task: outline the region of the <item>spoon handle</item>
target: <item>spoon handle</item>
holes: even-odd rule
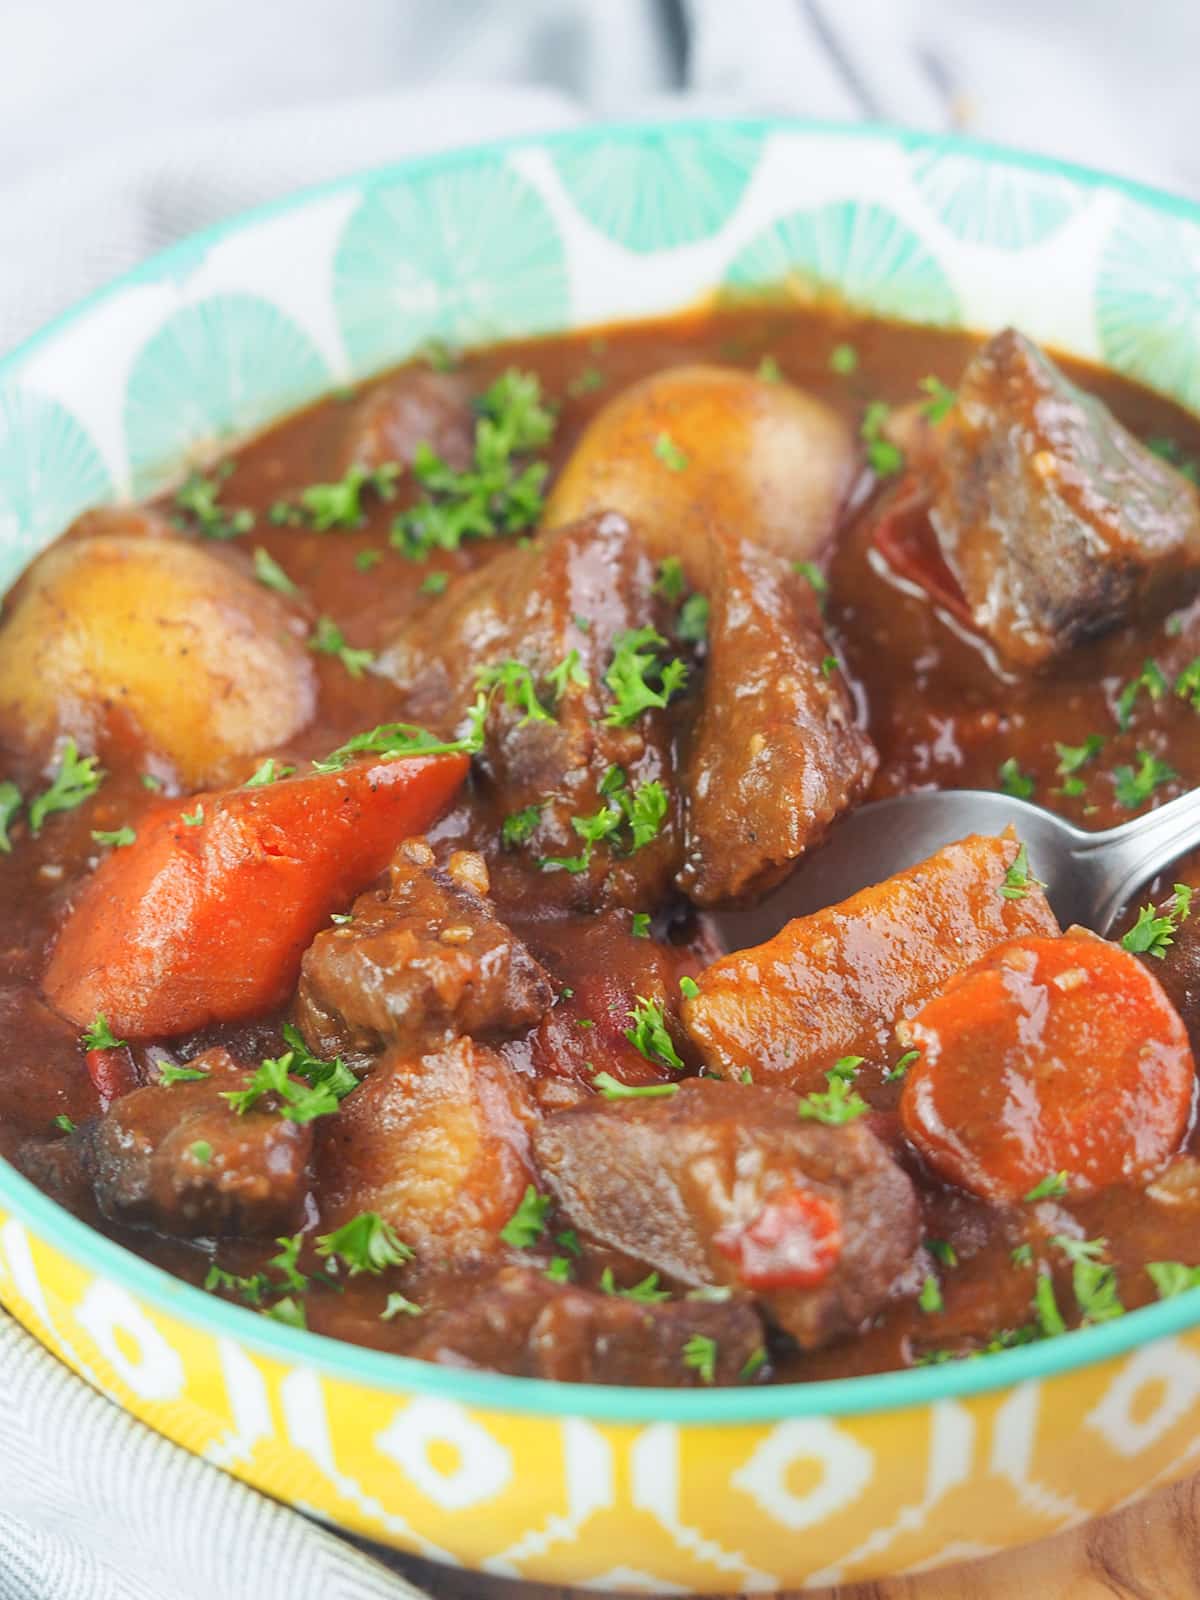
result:
[[[1138,888],[1192,846],[1200,845],[1200,788],[1195,789],[1126,824],[1085,837],[1071,851],[1073,859],[1086,871],[1094,886],[1095,926],[1103,932]]]

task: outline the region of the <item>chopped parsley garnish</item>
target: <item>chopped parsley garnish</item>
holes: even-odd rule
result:
[[[308,1280],[305,1274],[298,1269],[298,1262],[301,1245],[301,1234],[277,1238],[275,1242],[280,1246],[279,1253],[267,1261],[267,1266],[275,1269],[280,1275],[284,1285],[297,1292],[303,1292],[307,1289]]]
[[[929,375],[919,380],[918,387],[927,397],[920,405],[920,412],[929,422],[935,424],[941,421],[957,402],[957,393],[935,376]]]
[[[74,738],[67,738],[63,744],[55,773],[48,787],[29,802],[28,815],[30,830],[35,837],[39,835],[46,818],[52,814],[76,808],[95,793],[103,780],[104,772],[98,768],[96,755],[80,758]]]
[[[1113,769],[1114,792],[1118,803],[1128,809],[1136,809],[1150,799],[1157,788],[1174,780],[1178,775],[1171,766],[1150,752],[1137,752],[1136,767],[1124,764]]]
[[[1023,1196],[1024,1202],[1034,1202],[1049,1198],[1059,1198],[1065,1195],[1068,1189],[1068,1173],[1064,1170],[1047,1174]]]
[[[606,726],[623,726],[633,722],[646,710],[665,708],[672,696],[684,689],[687,679],[687,665],[677,657],[665,663],[659,658],[668,643],[652,626],[620,633],[615,640],[613,660],[603,680],[614,696],[613,704],[603,720]]]
[[[347,925],[355,921],[353,913],[340,913],[334,912],[330,914],[330,920],[334,925],[341,926]]]
[[[480,666],[476,674],[476,686],[482,692],[490,694],[498,692],[506,705],[521,710],[524,714],[517,726],[522,728],[536,721],[551,722],[555,719],[538,698],[531,668],[516,660],[510,659],[496,664]]]
[[[304,1305],[293,1296],[286,1296],[265,1307],[263,1314],[269,1318],[290,1327],[301,1329],[307,1329],[307,1315]]]
[[[442,741],[427,730],[417,725],[397,722],[379,725],[346,741],[323,760],[311,762],[315,771],[324,773],[342,771],[356,755],[371,754],[385,761],[411,755],[454,753],[475,754],[482,746],[482,723],[486,708],[486,696],[480,695],[471,711],[469,733],[458,740]]]
[[[835,374],[841,376],[849,376],[857,370],[859,363],[859,357],[856,348],[848,343],[839,343],[832,349],[829,359],[829,369]]]
[[[59,1114],[53,1118],[53,1126],[60,1131],[66,1134],[73,1133],[76,1129],[76,1124],[70,1116],[65,1114]]]
[[[686,582],[681,559],[675,556],[668,556],[660,562],[654,590],[671,604],[676,605],[682,600],[686,587]]]
[[[776,383],[782,380],[782,371],[778,361],[773,355],[767,354],[762,357],[756,369],[756,375],[760,381]]]
[[[584,842],[584,849],[573,857],[543,857],[538,863],[544,871],[561,870],[576,874],[586,871],[590,865],[597,845],[607,840],[626,854],[632,854],[656,837],[669,810],[669,797],[660,780],[649,780],[634,789],[629,789],[623,769],[613,766],[608,769],[598,786],[606,802],[592,814],[572,816],[570,825]]]
[[[384,1310],[380,1314],[380,1319],[384,1321],[391,1321],[399,1315],[418,1317],[424,1314],[421,1307],[396,1290],[388,1294]]]
[[[267,758],[244,783],[243,787],[256,787],[269,785],[293,774],[296,770],[294,766],[279,763],[273,758]]]
[[[140,780],[144,788],[153,792],[160,792],[164,787],[164,781],[156,775],[151,773],[144,773],[140,775]]]
[[[925,1241],[925,1247],[938,1261],[947,1266],[954,1267],[958,1264],[957,1254],[952,1244],[948,1241],[937,1238],[930,1238]]]
[[[303,1124],[337,1111],[342,1100],[357,1087],[358,1081],[340,1059],[325,1063],[310,1054],[297,1030],[289,1026],[284,1029],[286,1041],[294,1046],[278,1058],[264,1058],[244,1089],[222,1092],[221,1096],[238,1116],[244,1115],[266,1096],[275,1095],[278,1101],[276,1109],[283,1119]],[[306,1079],[304,1083],[295,1082],[297,1076]]]
[[[413,475],[422,491],[422,500],[395,519],[390,536],[392,545],[411,558],[422,559],[433,549],[457,550],[465,539],[491,539],[506,533],[518,533],[534,525],[542,511],[542,490],[548,470],[545,462],[524,459],[547,443],[554,428],[553,414],[543,403],[537,375],[510,369],[498,377],[478,403],[472,467],[457,473],[426,444],[418,446],[412,465]]]
[[[92,1023],[82,1034],[81,1042],[85,1050],[99,1050],[125,1047],[126,1041],[114,1037],[104,1013],[100,1011]]]
[[[1072,1285],[1076,1301],[1085,1323],[1093,1324],[1113,1319],[1124,1314],[1125,1308],[1118,1296],[1115,1271],[1112,1265],[1102,1259],[1107,1249],[1107,1239],[1080,1240],[1064,1235],[1053,1235],[1049,1242],[1062,1251],[1072,1265]]]
[[[444,339],[432,336],[423,343],[415,358],[434,371],[441,373],[446,373],[456,370],[461,358],[459,351]]]
[[[1195,657],[1177,676],[1174,686],[1174,694],[1189,703],[1193,710],[1200,712],[1200,657]]]
[[[900,448],[883,433],[891,415],[891,407],[883,401],[873,401],[866,408],[860,427],[860,436],[865,445],[868,463],[874,473],[881,478],[898,473],[904,467],[904,456]]]
[[[174,497],[176,525],[185,528],[192,526],[205,538],[221,541],[229,540],[251,531],[255,522],[254,513],[248,509],[228,510],[221,506],[219,499],[222,485],[233,469],[233,462],[223,462],[209,476],[194,470],[181,486]]]
[[[435,570],[426,575],[420,586],[420,593],[438,596],[445,592],[449,583],[449,574],[443,570]]]
[[[675,1082],[634,1086],[622,1083],[605,1070],[592,1076],[592,1085],[605,1100],[644,1099],[670,1097],[678,1091],[680,1085]]]
[[[578,649],[572,648],[562,660],[546,674],[547,680],[554,688],[554,698],[556,702],[562,699],[571,683],[578,687],[587,687],[590,681],[588,673],[584,667]]]
[[[1138,697],[1144,690],[1154,702],[1161,700],[1168,690],[1167,680],[1156,662],[1147,657],[1140,672],[1121,690],[1116,703],[1116,718],[1119,728],[1123,731],[1129,727]]]
[[[540,1195],[534,1185],[528,1184],[519,1205],[500,1232],[500,1238],[514,1248],[527,1249],[537,1243],[545,1231],[547,1215],[552,1205],[552,1197]]]
[[[684,1366],[696,1371],[701,1382],[706,1385],[711,1385],[715,1379],[717,1352],[717,1343],[712,1337],[697,1333],[692,1335],[684,1345],[682,1356]]]
[[[700,993],[699,986],[695,979],[688,975],[684,975],[679,980],[679,987],[681,995],[686,998],[693,998]]]
[[[707,638],[710,610],[710,603],[708,597],[699,593],[693,593],[687,597],[680,609],[675,624],[675,632],[680,639],[687,643],[700,644]]]
[[[1142,907],[1135,923],[1122,937],[1120,943],[1125,950],[1135,954],[1145,954],[1162,959],[1171,945],[1180,923],[1189,917],[1193,891],[1187,885],[1175,884],[1173,897],[1160,915],[1153,903]]]
[[[1200,1287],[1200,1266],[1189,1266],[1177,1261],[1158,1261],[1147,1264],[1146,1270],[1154,1285],[1159,1299],[1169,1299],[1190,1289]]]
[[[404,1265],[413,1259],[414,1251],[399,1238],[391,1224],[373,1210],[360,1213],[338,1229],[316,1239],[317,1254],[330,1260],[331,1264],[342,1263],[352,1277],[365,1272],[377,1276],[389,1267]]]
[[[738,1381],[743,1383],[751,1381],[767,1363],[767,1352],[765,1346],[758,1346],[746,1359],[738,1375]]]
[[[567,1256],[554,1256],[544,1272],[544,1276],[552,1282],[561,1284],[570,1283],[572,1276],[572,1264]]]
[[[1013,1265],[1019,1267],[1028,1267],[1033,1265],[1033,1249],[1031,1243],[1025,1242],[1013,1248],[1010,1253],[1010,1259]]]
[[[181,1065],[168,1061],[162,1061],[158,1063],[157,1080],[159,1086],[171,1087],[180,1082],[203,1081],[210,1077],[210,1071],[206,1069]]]
[[[628,1013],[633,1025],[625,1031],[625,1037],[647,1060],[660,1063],[676,1071],[683,1071],[685,1066],[676,1049],[667,1026],[662,1006],[639,995],[634,1008]]]
[[[205,1140],[196,1140],[188,1147],[188,1151],[194,1160],[201,1165],[210,1165],[213,1154],[213,1148],[210,1142]]]
[[[10,780],[0,781],[0,852],[11,853],[12,845],[8,830],[20,810],[22,803],[22,796],[15,783]]]
[[[685,451],[665,432],[660,432],[655,439],[653,450],[656,457],[670,470],[677,473],[686,470],[689,464],[689,459]]]
[[[582,1251],[576,1231],[572,1229],[566,1229],[555,1235],[555,1242],[570,1255],[577,1257],[581,1255]]]
[[[386,462],[370,469],[358,463],[352,464],[342,478],[334,482],[312,484],[301,490],[295,506],[281,501],[271,508],[271,521],[279,523],[293,523],[304,521],[316,532],[359,528],[365,519],[364,498],[369,492],[384,502],[393,499],[396,492],[396,482],[403,469],[398,462]]]
[[[918,1298],[918,1304],[922,1312],[929,1314],[941,1312],[944,1308],[943,1296],[939,1282],[936,1276],[931,1274],[925,1277]]]
[[[528,841],[536,829],[541,816],[542,806],[535,803],[505,817],[501,827],[501,841],[504,848],[513,849]]]
[[[606,1267],[601,1275],[599,1286],[603,1293],[620,1297],[639,1303],[650,1304],[665,1302],[671,1298],[670,1291],[659,1288],[659,1275],[657,1271],[651,1271],[645,1278],[629,1288],[617,1288],[611,1267]]]
[[[828,580],[817,564],[811,561],[804,560],[792,562],[793,570],[808,582],[818,600],[819,607],[823,610],[829,590]]]
[[[358,551],[354,558],[355,569],[360,572],[368,572],[382,561],[384,552],[378,549],[369,547]]]
[[[869,1104],[851,1087],[856,1069],[848,1064],[855,1059],[847,1057],[840,1060],[826,1073],[827,1089],[823,1091],[813,1091],[799,1099],[797,1111],[802,1120],[814,1120],[829,1126],[838,1126],[854,1120],[870,1111]]]
[[[903,1079],[914,1062],[919,1059],[920,1053],[918,1049],[910,1049],[902,1054],[893,1066],[884,1073],[883,1082],[888,1083],[899,1081]]]
[[[91,830],[91,837],[96,843],[114,848],[126,847],[134,843],[136,839],[136,831],[127,824],[117,829],[111,830]]]
[[[308,641],[309,648],[315,652],[338,657],[352,678],[360,678],[365,670],[375,659],[373,651],[349,646],[341,629],[333,620],[326,616],[320,616]]]
[[[185,812],[181,813],[181,819],[184,825],[193,827],[202,825],[205,819],[203,805],[199,803],[193,812]]]
[[[1036,785],[1034,777],[1022,771],[1015,757],[1009,757],[998,768],[1001,792],[1010,797],[1025,799],[1030,799],[1034,794]]]
[[[257,580],[265,586],[279,593],[289,596],[295,595],[298,591],[298,587],[266,549],[260,546],[255,549],[253,555],[254,574]]]
[[[651,918],[649,913],[640,912],[633,914],[631,922],[631,932],[633,937],[646,939],[650,937]]]
[[[1066,1324],[1059,1309],[1055,1296],[1052,1279],[1047,1272],[1039,1272],[1036,1284],[1033,1305],[1037,1324],[1042,1336],[1047,1338],[1060,1336],[1067,1331]]]
[[[1013,901],[1025,898],[1031,887],[1044,888],[1045,884],[1034,876],[1030,869],[1027,848],[1022,842],[1011,864],[1006,870],[1003,882],[997,890],[1001,897]]]
[[[823,659],[821,663],[821,671],[823,676],[827,679],[831,678],[835,672],[839,670],[840,665],[839,658],[833,654],[827,654]]]
[[[1059,792],[1068,796],[1078,796],[1084,793],[1086,785],[1084,779],[1078,776],[1081,769],[1092,761],[1104,745],[1103,736],[1089,735],[1082,745],[1072,746],[1056,742],[1055,749],[1059,758],[1056,771],[1063,779]]]

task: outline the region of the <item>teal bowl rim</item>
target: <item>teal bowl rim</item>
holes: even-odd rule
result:
[[[641,1389],[559,1382],[444,1367],[282,1325],[176,1278],[76,1218],[0,1158],[0,1205],[47,1242],[168,1314],[177,1315],[203,1332],[236,1341],[275,1359],[308,1367],[332,1378],[399,1395],[431,1395],[496,1412],[619,1422],[735,1425],[807,1417],[852,1416],[918,1408],[1079,1370],[1200,1325],[1200,1288],[1131,1312],[1113,1321],[983,1358],[843,1379],[712,1390]],[[854,124],[790,118],[700,118],[586,126],[541,134],[525,134],[364,169],[237,214],[170,247],[85,298],[0,359],[0,382],[13,374],[34,352],[126,288],[161,277],[165,269],[243,228],[367,183],[434,172],[523,148],[569,149],[602,141],[637,141],[666,132],[701,135],[719,126],[753,134],[790,133],[850,141],[884,139],[908,149],[961,154],[985,163],[1068,179],[1086,188],[1117,191],[1153,209],[1200,224],[1200,205],[1152,186],[1063,161],[956,134],[926,134],[879,123]]]

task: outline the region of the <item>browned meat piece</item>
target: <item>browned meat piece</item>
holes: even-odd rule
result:
[[[498,920],[487,897],[488,873],[483,857],[464,851],[452,858],[445,873],[435,867],[433,851],[420,839],[402,844],[389,869],[387,883],[357,898],[350,922],[319,933],[304,957],[297,999],[297,1020],[308,1043],[320,1056],[344,1055],[362,1061],[391,1044],[411,1052],[454,1034],[499,1038],[532,1027],[552,1003],[553,993],[547,975],[518,938]]]
[[[534,1134],[538,1164],[565,1217],[582,1233],[690,1286],[728,1285],[755,1293],[768,1316],[806,1348],[815,1348],[856,1327],[882,1307],[918,1245],[918,1207],[912,1184],[876,1137],[859,1121],[832,1128],[798,1119],[795,1096],[779,1090],[692,1079],[667,1100],[608,1103],[600,1100],[550,1116]]]
[[[680,1300],[647,1304],[550,1281],[536,1268],[510,1266],[478,1285],[464,1285],[464,1305],[432,1316],[407,1354],[440,1363],[557,1380],[644,1386],[728,1385],[766,1377],[764,1332],[750,1300],[736,1295],[722,1304]],[[711,1374],[704,1365],[711,1356]]]
[[[1159,915],[1169,914],[1178,924],[1172,941],[1161,958],[1147,953],[1141,953],[1141,958],[1151,973],[1160,983],[1168,998],[1179,1014],[1187,1030],[1193,1053],[1200,1061],[1200,895],[1186,920],[1177,918],[1175,898],[1172,894],[1158,908]]]
[[[537,814],[518,848],[533,860],[568,859],[577,870],[551,869],[545,873],[546,900],[582,907],[610,904],[653,906],[661,897],[679,863],[667,714],[652,707],[626,726],[606,726],[613,696],[604,682],[621,635],[658,625],[663,616],[653,592],[655,570],[626,522],[616,515],[602,515],[541,536],[524,549],[513,548],[454,584],[446,596],[408,624],[377,665],[405,692],[406,716],[446,732],[459,726],[476,695],[478,669],[516,661],[529,672],[524,689],[535,693],[542,712],[531,711],[527,695],[514,703],[499,686],[492,695],[480,767],[489,779],[502,815]],[[663,784],[668,807],[653,837],[632,852],[627,827],[589,849],[571,820],[619,810],[612,769],[618,768],[630,800],[647,783]]]
[[[831,822],[863,796],[878,764],[874,749],[856,722],[850,691],[825,638],[812,586],[776,556],[743,540],[712,539],[708,670],[703,704],[684,777],[685,861],[677,882],[697,905],[715,905],[765,889],[781,878],[795,860],[820,841]]]
[[[363,1211],[377,1211],[426,1262],[464,1261],[497,1250],[499,1233],[516,1209],[534,1175],[528,1152],[529,1130],[534,1115],[521,1080],[496,1053],[461,1038],[436,1053],[418,1059],[397,1053],[386,1056],[322,1129],[317,1161],[323,1220],[334,1228]]]
[[[256,1107],[239,1116],[220,1096],[222,1091],[244,1088],[250,1076],[221,1048],[194,1059],[189,1065],[209,1072],[207,1079],[141,1087],[116,1101],[96,1122],[79,1133],[86,1136],[85,1157],[98,1207],[109,1219],[186,1237],[223,1234],[275,1235],[291,1231],[298,1224],[309,1185],[308,1164],[313,1138],[312,1128]]]
[[[1008,661],[1030,669],[1136,615],[1155,615],[1183,602],[1200,586],[1200,496],[1187,480],[1133,437],[1098,399],[1081,391],[1031,342],[1010,328],[989,340],[969,363],[958,389],[958,401],[934,430],[931,521],[946,562],[962,591],[971,620]]]
[[[363,396],[346,408],[344,427],[333,435],[338,441],[330,471],[340,477],[355,463],[371,469],[390,462],[411,465],[419,445],[426,444],[454,470],[464,471],[473,460],[474,422],[469,384],[463,376],[418,368],[407,369],[371,387]]]
[[[1039,885],[1029,876],[1019,898],[1001,894],[1019,847],[1015,838],[972,836],[947,847],[916,866],[822,911],[791,921],[772,941],[723,958],[700,975],[699,994],[683,1003],[684,1024],[711,1069],[729,1075],[750,1068],[756,1082],[778,1083],[806,1091],[823,1088],[825,1073],[840,1056],[857,1055],[889,1065],[905,1047],[895,1039],[896,1026],[945,985],[1000,943],[1025,934],[1056,934],[1060,930]]]

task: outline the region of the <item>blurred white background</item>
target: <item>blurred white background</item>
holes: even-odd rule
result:
[[[1200,191],[1200,120],[1196,107],[1200,38],[1199,0],[733,0],[191,0],[2,0],[0,15],[0,350],[9,346],[77,296],[187,231],[286,190],[412,151],[578,120],[713,110],[892,120],[923,128],[965,130],[1179,188]]]

